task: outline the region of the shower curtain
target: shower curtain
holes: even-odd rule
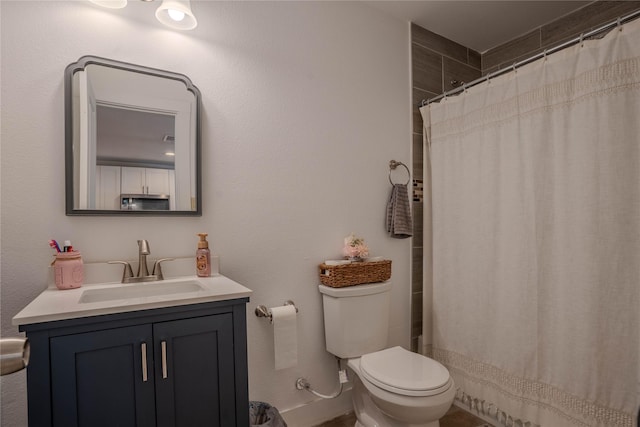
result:
[[[558,427],[565,426],[636,426],[640,393],[640,19],[614,29],[601,39],[585,41],[420,110],[425,122],[425,186],[431,183],[431,201],[425,203],[425,247],[431,232],[432,246],[425,254],[425,289],[432,283],[432,296],[425,290],[425,337],[433,339],[429,354],[449,368],[458,389],[457,399],[502,425]]]

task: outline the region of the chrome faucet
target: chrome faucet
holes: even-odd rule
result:
[[[148,270],[146,257],[150,254],[149,245],[147,240],[137,240],[139,248],[138,255],[138,270],[136,276],[139,277],[146,277],[150,275]]]
[[[151,281],[164,280],[164,278],[161,267],[161,263],[165,261],[171,261],[175,258],[164,258],[156,260],[151,274],[149,274],[147,263],[147,257],[150,253],[149,244],[147,240],[138,240],[137,242],[139,247],[138,256],[138,268],[137,273],[134,277],[130,263],[125,261],[109,261],[108,264],[124,264],[124,269],[121,283],[133,283]]]

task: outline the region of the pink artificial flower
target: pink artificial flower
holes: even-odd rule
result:
[[[352,234],[344,239],[343,255],[349,258],[355,258],[353,257],[363,258],[368,256],[369,252],[368,248],[364,243],[364,239],[355,236],[353,232]]]
[[[343,249],[343,255],[350,258],[359,256],[359,248],[356,246],[345,245]]]
[[[357,246],[358,252],[358,257],[363,258],[367,257],[369,254],[368,247],[363,243]]]

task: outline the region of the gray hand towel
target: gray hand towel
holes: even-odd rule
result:
[[[408,193],[408,189],[406,184],[393,184],[391,195],[387,204],[386,215],[386,224],[387,230],[392,238],[407,238],[412,236],[412,218]]]

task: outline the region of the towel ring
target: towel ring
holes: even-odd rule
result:
[[[389,163],[389,169],[390,167],[389,174],[389,180],[391,184],[391,185],[395,185],[391,177],[391,171],[396,169],[398,166],[402,166],[406,169],[408,176],[407,182],[403,185],[408,185],[411,179],[411,174],[408,168],[404,163],[395,161],[396,160],[391,160]]]

